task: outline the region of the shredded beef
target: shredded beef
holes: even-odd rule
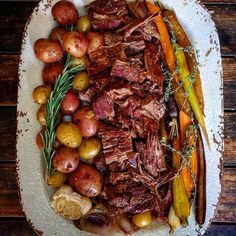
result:
[[[158,172],[160,172],[166,170],[166,165],[164,157],[162,150],[162,148],[159,141],[158,136],[157,134],[152,134],[148,133],[146,147],[142,153],[142,158],[144,165],[145,169],[153,176],[158,176]]]
[[[153,21],[157,14],[149,14],[144,1],[139,1],[128,3],[124,0],[96,0],[87,6],[88,13],[94,31],[88,33],[92,38],[94,34],[99,34],[100,38],[99,43],[90,49],[88,53],[90,60],[87,66],[90,86],[87,90],[79,93],[79,97],[83,101],[90,102],[96,117],[100,123],[98,135],[102,143],[102,151],[94,160],[94,165],[102,174],[104,178],[103,189],[98,201],[105,201],[109,206],[122,213],[132,215],[151,210],[157,219],[166,219],[172,199],[171,182],[175,176],[175,170],[169,167],[159,140],[160,121],[175,109],[175,105],[171,100],[166,109],[163,96],[164,92],[164,78],[161,67],[161,63],[163,55],[159,39],[159,33]]]
[[[123,41],[123,36],[122,34],[118,34],[109,32],[105,32],[104,35],[105,45],[110,46],[114,45]]]
[[[90,11],[96,12],[97,14],[106,15],[116,14],[119,15],[124,15],[128,13],[126,7],[126,1],[124,0],[97,0],[93,2],[92,2],[88,5],[87,6],[87,10]]]
[[[161,69],[160,50],[160,48],[159,48],[152,43],[146,43],[146,45],[144,53],[144,58],[146,70],[151,74],[155,76],[156,82],[162,89],[163,86],[163,75]]]
[[[113,76],[121,77],[127,80],[127,81],[134,82],[142,82],[144,81],[146,77],[142,70],[139,69],[131,66],[128,63],[118,60],[117,59],[113,65],[111,73],[112,77]]]
[[[97,119],[105,120],[106,119],[112,119],[115,115],[113,102],[109,97],[109,96],[104,93],[102,93],[93,103],[93,110],[95,114]]]
[[[133,150],[131,134],[129,131],[125,131],[121,129],[117,128],[113,126],[104,125],[100,131],[102,139],[103,149],[104,156],[106,164],[109,164],[115,162],[122,163],[123,161],[133,157]]]

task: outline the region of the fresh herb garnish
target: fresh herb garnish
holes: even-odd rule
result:
[[[56,127],[59,121],[58,117],[60,109],[60,105],[65,95],[72,86],[72,80],[77,73],[83,69],[83,66],[79,65],[75,67],[71,67],[73,63],[73,60],[71,60],[71,56],[68,54],[63,72],[59,76],[56,81],[52,92],[50,96],[46,105],[46,121],[47,125],[43,136],[44,147],[43,151],[43,155],[47,171],[47,172],[50,176],[52,172],[52,159],[55,153],[54,146],[56,135]]]

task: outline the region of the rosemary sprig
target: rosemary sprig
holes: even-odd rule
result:
[[[58,117],[60,109],[60,105],[65,95],[72,86],[72,80],[77,73],[83,69],[84,68],[80,65],[79,65],[75,67],[70,67],[73,63],[69,54],[68,54],[63,72],[59,76],[56,81],[52,92],[50,96],[46,105],[46,121],[47,125],[43,136],[44,145],[43,154],[44,159],[46,168],[49,175],[52,173],[52,159],[55,153],[54,146],[56,135],[56,127],[59,121]]]

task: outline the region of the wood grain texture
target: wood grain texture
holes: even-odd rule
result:
[[[0,164],[0,216],[10,217],[17,216],[24,216],[24,215],[20,206],[19,199],[17,192],[18,190],[16,182],[16,168],[15,164]],[[236,223],[236,173],[235,169],[225,168],[224,170],[224,174],[222,178],[222,191],[219,203],[217,207],[216,213],[214,218],[214,222],[232,222]]]
[[[20,52],[21,37],[25,24],[33,9],[36,6],[37,2],[18,2],[0,1],[0,22],[3,22],[0,26],[0,52]],[[220,38],[222,49],[222,53],[225,55],[231,55],[236,54],[236,44],[235,40],[236,30],[236,24],[234,23],[236,20],[236,16],[235,12],[236,6],[234,5],[230,5],[220,4],[216,5],[208,4],[207,7],[210,12],[215,12],[213,17],[216,23]],[[208,1],[204,1],[205,3]]]
[[[0,74],[0,106],[15,106],[17,97],[16,95],[17,87],[18,73],[17,68],[18,70],[18,65],[19,55],[15,54],[0,54],[0,69],[1,67]],[[223,58],[222,64],[223,64],[224,91],[224,106],[227,111],[236,111],[236,72],[235,74],[236,68],[236,58]]]
[[[16,108],[8,108],[0,107],[0,160],[7,161],[16,160]]]
[[[236,13],[235,15],[236,9],[236,5],[230,6],[223,6],[219,5],[217,6],[213,6],[209,5],[211,6],[207,6],[208,10],[212,13],[212,17],[216,24],[216,25],[219,35],[221,46],[221,50],[222,54],[227,55],[235,55],[236,53],[236,40],[235,42],[236,34],[236,23],[235,25],[236,19]]]

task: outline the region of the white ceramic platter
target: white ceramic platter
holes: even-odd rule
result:
[[[19,68],[18,109],[17,152],[18,172],[20,192],[23,209],[29,221],[37,232],[46,236],[51,236],[55,235],[62,236],[85,236],[91,234],[80,231],[70,222],[55,214],[49,204],[50,199],[52,192],[46,185],[44,181],[44,168],[43,159],[40,152],[35,145],[35,137],[40,128],[36,118],[36,114],[38,107],[33,101],[32,96],[32,92],[35,87],[41,84],[41,72],[43,64],[36,59],[34,55],[33,48],[34,42],[39,38],[47,38],[51,30],[55,24],[51,15],[51,7],[55,4],[56,0],[42,0],[35,9],[26,26],[23,39],[21,57]],[[162,2],[167,8],[174,9],[180,22],[183,26],[196,50],[198,50],[201,76],[203,85],[205,100],[205,108],[206,124],[211,144],[211,152],[206,145],[207,181],[207,205],[206,222],[200,230],[194,221],[194,206],[192,209],[188,227],[177,230],[174,234],[179,236],[190,235],[198,235],[200,231],[202,234],[211,222],[221,189],[220,182],[220,165],[222,156],[223,146],[222,132],[223,128],[223,104],[222,106],[223,97],[221,62],[219,41],[215,26],[210,15],[204,7],[195,0],[163,0]],[[135,233],[135,235],[146,236],[158,235],[161,236],[168,235],[169,228],[167,225],[153,224],[153,225]],[[74,0],[74,2],[79,9],[80,13],[84,13],[83,5],[88,3],[88,1]]]

